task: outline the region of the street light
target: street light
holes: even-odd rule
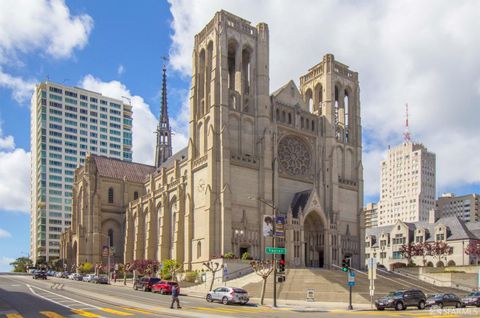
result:
[[[276,247],[276,211],[277,209],[273,202],[271,203],[268,202],[259,197],[255,197],[249,196],[248,199],[253,200],[257,200],[272,208],[273,212],[273,230],[272,243],[274,250]],[[272,261],[274,269],[273,272],[273,307],[277,307],[277,296],[276,292],[277,276],[276,259],[275,255],[277,254],[272,254]]]

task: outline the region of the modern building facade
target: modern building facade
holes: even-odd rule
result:
[[[355,267],[360,265],[359,215],[363,205],[363,181],[359,75],[328,54],[300,78],[300,89],[292,80],[270,95],[269,88],[269,28],[262,22],[253,27],[248,21],[225,11],[221,11],[195,36],[192,69],[192,85],[190,93],[189,145],[161,163],[144,184],[146,194],[130,203],[126,211],[125,263],[137,259],[175,259],[184,264],[185,269],[200,269],[204,261],[232,252],[238,257],[247,252],[254,258],[265,258],[265,247],[272,245],[272,238],[263,236],[262,225],[263,215],[272,215],[273,209],[286,220],[284,239],[279,240],[279,245],[287,247],[286,262],[293,267],[299,266],[327,267],[340,263],[343,257],[351,256]]]
[[[375,258],[378,264],[385,266],[388,270],[403,264],[408,265],[408,259],[401,253],[401,246],[404,245],[423,243],[435,244],[435,242],[444,242],[451,248],[451,252],[441,255],[412,256],[411,261],[417,266],[440,267],[448,266],[477,264],[478,260],[474,255],[467,255],[465,251],[471,241],[475,241],[480,239],[480,225],[478,222],[472,223],[465,223],[456,216],[444,217],[435,221],[433,217],[433,210],[432,214],[428,221],[414,222],[404,222],[398,219],[393,225],[382,226],[366,229],[365,242],[365,266],[369,258]]]
[[[421,144],[415,143],[406,138],[404,143],[388,150],[387,158],[381,162],[380,199],[378,206],[378,226],[382,226],[394,224],[399,220],[406,222],[428,221],[430,210],[435,209],[436,182],[436,158],[434,153],[428,151],[426,147]]]
[[[378,204],[376,203],[369,203],[363,208],[364,220],[365,224],[364,225],[365,228],[369,228],[378,226]]]
[[[480,214],[480,195],[476,194],[469,194],[460,196],[456,196],[452,193],[446,193],[441,196],[437,199],[436,210],[436,214],[438,218],[452,216],[457,216],[465,222],[478,222]]]
[[[132,107],[119,100],[107,97],[98,93],[75,87],[70,87],[50,82],[43,82],[37,85],[31,101],[31,149],[32,153],[31,170],[31,222],[30,253],[32,260],[58,258],[60,254],[60,234],[70,226],[72,217],[72,192],[75,168],[83,164],[87,153],[98,154],[126,161],[132,161]]]

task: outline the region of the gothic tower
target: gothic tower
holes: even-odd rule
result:
[[[156,133],[157,135],[156,151],[155,156],[155,165],[157,168],[171,156],[172,156],[172,152],[171,129],[169,124],[169,120],[167,106],[167,97],[166,74],[166,66],[164,63],[163,70],[162,97],[161,104],[161,110],[158,124]]]

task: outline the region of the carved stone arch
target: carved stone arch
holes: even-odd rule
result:
[[[204,131],[203,125],[203,121],[198,121],[196,126],[195,139],[195,147],[197,156],[201,156],[203,152],[204,148],[203,146],[204,140],[203,135]]]
[[[207,116],[204,121],[204,127],[203,140],[204,138],[203,145],[203,153],[206,154],[208,150],[208,135],[210,123],[210,118],[211,117]]]
[[[354,170],[356,167],[354,160],[354,155],[352,149],[348,148],[347,148],[345,152],[345,157],[344,159],[345,163],[344,167],[345,167],[344,175],[345,179],[350,180],[355,180],[354,176],[355,176]]]
[[[316,208],[312,208],[308,209],[306,213],[304,213],[304,220],[306,220],[309,215],[313,213],[314,214],[318,216],[321,220],[325,228],[328,228],[329,224],[329,219],[327,218],[325,213],[321,207],[314,207]]]
[[[314,97],[313,92],[311,88],[307,88],[305,91],[304,97],[304,101],[308,111],[313,112],[314,110]]]
[[[321,105],[324,99],[323,92],[323,87],[322,83],[318,82],[314,87],[314,106],[315,106],[317,110]]]
[[[334,159],[336,162],[338,176],[342,177],[343,179],[344,175],[344,170],[345,164],[344,166],[345,154],[344,149],[341,145],[337,145],[334,149],[335,149],[335,157]]]
[[[227,41],[227,54],[228,76],[228,88],[231,90],[236,90],[235,84],[236,80],[235,77],[237,61],[237,52],[239,45],[239,44],[238,40],[234,37],[229,37]]]

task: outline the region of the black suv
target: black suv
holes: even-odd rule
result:
[[[161,279],[160,278],[156,278],[145,277],[141,278],[137,278],[134,283],[133,288],[133,289],[137,290],[139,289],[145,291],[151,291],[153,285],[161,281]]]
[[[424,309],[426,304],[426,297],[424,293],[420,290],[416,289],[410,289],[406,290],[400,290],[393,292],[391,292],[387,295],[376,300],[375,305],[378,310],[383,310],[386,308],[393,308],[396,310],[404,310],[408,307],[414,306],[420,309]]]
[[[474,292],[472,292],[463,298],[462,301],[464,306],[473,306],[480,307],[480,292],[478,291]]]
[[[33,273],[33,279],[45,279],[46,281],[47,277],[47,272],[42,270],[35,270]]]

